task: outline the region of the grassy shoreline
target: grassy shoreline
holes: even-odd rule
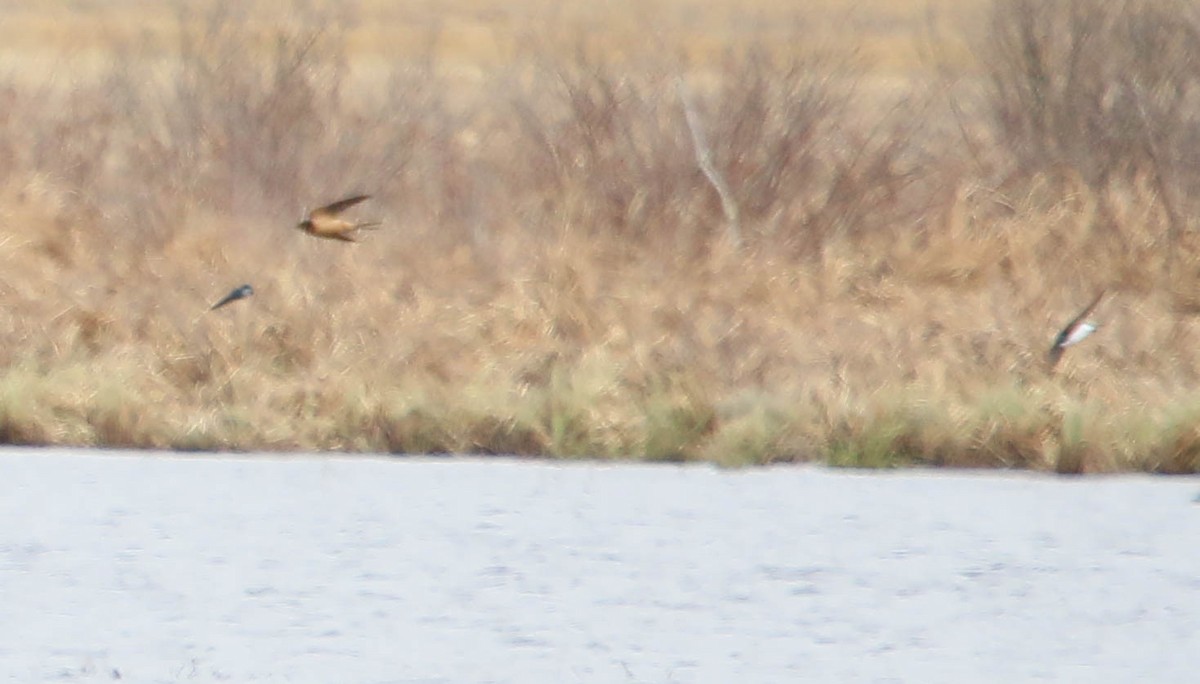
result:
[[[1050,323],[1033,314],[1015,322],[1006,311],[984,320],[992,293],[960,291],[853,271],[849,255],[808,271],[761,256],[719,254],[663,274],[643,258],[596,266],[594,238],[577,248],[562,245],[534,258],[522,273],[464,275],[481,266],[474,258],[428,256],[425,275],[406,275],[392,293],[363,294],[356,280],[380,280],[388,266],[327,273],[314,283],[306,269],[329,256],[347,269],[366,249],[399,239],[382,237],[347,257],[320,243],[259,285],[257,297],[208,315],[200,284],[183,291],[112,293],[94,310],[64,302],[52,342],[68,353],[16,354],[0,376],[0,437],[7,443],[215,450],[323,450],[411,453],[487,453],[571,458],[705,460],[731,466],[814,460],[845,466],[886,467],[917,465],[1046,469],[1064,472],[1196,472],[1200,405],[1173,363],[1131,369],[1121,367],[1122,341],[1136,349],[1142,340],[1121,340],[1109,329],[1067,356],[1055,376],[1040,369]],[[1110,327],[1153,321],[1144,342],[1166,332],[1156,313],[1118,301]],[[1196,333],[1174,330],[1184,348]],[[229,258],[254,263],[263,253]],[[455,275],[433,288],[438,272]]]
[[[990,72],[962,79],[935,63],[901,81],[864,68],[857,50],[778,52],[734,45],[717,60],[655,53],[615,58],[603,43],[530,45],[469,83],[437,57],[389,62],[371,81],[353,80],[354,31],[304,21],[251,35],[217,14],[178,25],[173,59],[117,41],[94,75],[37,89],[15,76],[4,83],[0,143],[9,161],[0,178],[0,443],[210,450],[508,454],[533,457],[708,461],[731,466],[803,461],[867,467],[928,466],[1025,468],[1065,472],[1200,472],[1200,241],[1193,239],[1186,140],[1200,125],[1150,98],[1138,110],[1156,137],[1128,135],[1129,117],[1076,136],[1071,92],[1030,126],[1022,88],[1039,74],[1004,42],[973,45]],[[355,245],[316,240],[291,228],[306,208],[358,190],[375,196],[355,211],[386,224]],[[1110,293],[1096,314],[1102,328],[1051,369],[1045,353],[1058,330],[1101,287]],[[732,217],[697,159],[705,151],[738,210]],[[256,296],[210,313],[207,306],[241,283],[253,283]],[[991,20],[1018,31],[1023,17],[999,6]],[[1189,73],[1190,55],[1169,55],[1167,76]],[[1085,60],[1098,82],[1118,77]],[[694,103],[683,101],[681,79],[693,87]]]

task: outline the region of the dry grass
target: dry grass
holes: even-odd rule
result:
[[[45,0],[34,5],[0,6],[0,36],[11,51],[62,62],[64,55],[108,53],[114,40],[134,41],[157,54],[173,54],[176,44],[181,6],[201,13],[214,6],[236,7],[249,44],[269,48],[272,34],[283,23],[303,22],[315,8],[344,25],[346,44],[359,62],[423,56],[431,33],[437,33],[436,56],[452,69],[481,73],[507,62],[530,40],[566,33],[587,35],[612,58],[641,52],[649,36],[670,53],[686,53],[694,60],[716,59],[727,50],[755,45],[794,51],[796,34],[802,31],[805,43],[851,46],[868,56],[878,68],[898,73],[920,68],[920,47],[911,39],[932,24],[955,29],[978,15],[986,0],[857,0],[818,0],[805,2],[801,8],[786,0],[744,0],[735,3],[698,0],[657,0],[653,3],[613,0],[598,4],[579,0],[429,0],[423,1],[363,0],[353,3],[306,0],[293,1],[285,14],[276,0],[192,0],[176,3],[115,0],[92,2]],[[967,56],[963,41],[948,33],[945,48],[960,56]]]
[[[1103,157],[1061,124],[1010,125],[1031,64],[1002,60],[1015,43],[975,42],[991,72],[944,86],[955,74],[931,64],[881,97],[860,52],[817,47],[796,52],[740,43],[704,59],[652,45],[614,57],[606,39],[527,43],[477,81],[465,81],[430,39],[425,53],[356,74],[362,40],[350,15],[309,14],[286,25],[239,22],[228,9],[188,16],[145,54],[112,35],[94,76],[37,88],[14,76],[0,94],[0,352],[0,439],[7,442],[224,449],[468,452],[592,458],[702,459],[730,465],[813,459],[854,466],[932,465],[1045,468],[1066,472],[1199,470],[1200,252],[1182,200],[1184,157],[1152,154],[1151,141],[1184,141],[1197,121],[1159,99],[1168,89],[1133,93],[1160,138],[1129,134]],[[386,222],[359,245],[314,240],[292,228],[304,208],[355,191],[376,195],[356,212]],[[714,163],[739,204],[740,241],[731,245],[722,204],[700,168],[676,84],[687,78]],[[1058,328],[1102,286],[1112,293],[1098,311],[1102,328],[1049,372],[1044,355]],[[207,306],[244,281],[254,284],[256,296],[210,313]],[[1188,78],[1191,53],[1179,51],[1163,82]],[[999,2],[992,22],[1029,18]],[[1087,89],[1061,98],[1064,113],[1091,95]],[[1033,156],[1052,140],[1072,154]],[[1065,19],[1048,42],[1077,30]],[[1117,78],[1098,63],[1088,78]]]

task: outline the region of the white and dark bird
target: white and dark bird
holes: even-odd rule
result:
[[[215,310],[235,301],[249,297],[254,294],[254,290],[250,284],[243,284],[230,292],[223,298],[213,305],[209,310]]]
[[[359,230],[379,227],[380,222],[357,222],[344,219],[340,216],[344,211],[370,198],[370,195],[357,195],[334,202],[311,211],[306,219],[297,224],[296,227],[315,237],[352,242],[357,242],[355,236]]]
[[[1048,355],[1051,368],[1055,366],[1061,358],[1067,348],[1080,342],[1097,330],[1097,325],[1088,319],[1104,297],[1106,291],[1102,289],[1086,307],[1062,329],[1055,339]]]

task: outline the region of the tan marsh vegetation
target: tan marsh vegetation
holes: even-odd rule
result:
[[[1056,469],[1063,472],[1200,470],[1200,244],[1195,236],[1200,162],[1200,15],[1184,0],[1001,0],[961,7],[953,21],[929,20],[918,2],[890,34],[859,14],[862,30],[831,41],[791,3],[765,3],[763,13],[794,13],[787,38],[753,39],[774,23],[747,20],[738,34],[694,4],[662,4],[651,40],[622,18],[590,37],[570,11],[519,21],[456,3],[447,16],[506,26],[479,52],[450,28],[382,18],[388,2],[326,12],[318,3],[276,22],[238,4],[153,16],[145,31],[100,32],[86,43],[87,68],[31,77],[10,54],[0,81],[0,434],[2,442],[199,449],[384,451],[712,461],[733,466],[810,459],[851,466],[939,465]],[[384,225],[351,243],[314,239],[294,227],[314,207],[360,192],[373,196],[352,211]],[[1056,333],[1103,288],[1108,292],[1093,315],[1100,329],[1050,368],[1047,355]],[[253,284],[254,296],[208,311],[240,283]],[[392,25],[406,37],[405,49],[385,50],[380,32]],[[691,25],[700,47],[680,49]]]

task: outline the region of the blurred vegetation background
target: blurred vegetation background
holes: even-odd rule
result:
[[[1195,235],[1200,15],[1185,0],[745,3],[296,3],[281,17],[276,4],[122,2],[3,5],[0,22],[0,437],[4,442],[204,449],[502,453],[543,456],[712,461],[732,465],[815,459],[842,465],[931,465],[1193,472],[1200,467],[1197,331],[1200,261]],[[307,209],[357,191],[374,197],[356,211],[386,225],[356,246],[315,240],[292,228]],[[1103,288],[1098,332],[1050,369],[1045,354],[1058,330]],[[241,282],[254,284],[256,296],[210,313],[208,306]]]

